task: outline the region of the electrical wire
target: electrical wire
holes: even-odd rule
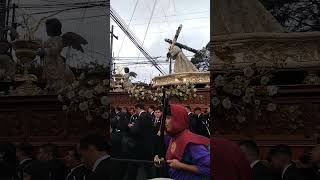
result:
[[[128,24],[128,28],[130,28],[130,25],[132,21],[134,15],[138,4],[139,2],[139,0],[137,0],[135,4],[134,9],[132,13],[131,17]],[[126,37],[126,34],[122,40],[119,51],[118,50],[118,54],[117,56],[118,58],[120,54],[123,46],[124,41]]]

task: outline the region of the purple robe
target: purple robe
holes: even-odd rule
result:
[[[188,144],[185,150],[183,157],[183,163],[190,164],[197,166],[198,170],[199,170],[200,174],[196,174],[188,171],[178,169],[170,168],[169,169],[169,177],[175,180],[203,180],[210,179],[210,152],[208,148],[204,145],[198,145],[190,143],[191,144]],[[170,137],[166,136],[168,137],[165,137],[166,144],[168,144],[170,140]]]

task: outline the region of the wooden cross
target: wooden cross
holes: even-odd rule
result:
[[[182,28],[182,23],[178,28],[175,35],[173,40],[170,46],[169,51],[174,47],[176,42],[178,38]],[[169,74],[173,73],[172,72],[172,61],[171,56],[168,52],[167,57],[168,57],[167,61],[171,61],[169,63]]]

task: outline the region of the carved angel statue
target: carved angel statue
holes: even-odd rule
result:
[[[134,72],[130,72],[129,68],[127,67],[125,67],[124,70],[125,74],[124,75],[124,79],[125,81],[129,81],[130,79],[130,77],[136,78],[137,74]]]
[[[0,40],[0,80],[13,80],[15,75],[16,69],[16,65],[14,61],[13,60],[11,53],[9,52],[11,45],[8,41],[4,40]]]
[[[49,93],[54,93],[58,91],[68,83],[73,81],[75,79],[74,75],[66,63],[66,58],[61,55],[62,50],[66,47],[71,47],[79,51],[84,52],[82,45],[86,45],[88,42],[84,38],[77,34],[72,32],[68,32],[62,35],[61,28],[62,30],[62,25],[60,21],[55,18],[46,20],[46,30],[49,37],[47,41],[42,44],[42,48],[40,52],[40,56],[41,56],[44,63],[44,77],[47,81],[47,85],[46,88]]]
[[[174,46],[170,48],[169,52],[168,56],[169,55],[175,60],[174,67],[174,73],[194,72],[198,72],[198,70],[192,62],[188,60],[188,59],[179,47],[175,46]]]

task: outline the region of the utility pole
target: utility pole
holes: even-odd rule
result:
[[[115,65],[114,60],[113,45],[113,39],[116,38],[114,39],[118,40],[118,35],[117,37],[114,33],[114,25],[111,26],[111,32],[110,30],[111,37],[110,42],[111,40],[111,45],[110,46],[111,50],[110,50],[112,54],[111,61],[111,62],[114,67],[113,71],[115,72]]]
[[[5,37],[6,33],[5,29],[6,27],[6,21],[7,5],[7,0],[0,0],[0,40],[6,39],[6,35]]]

